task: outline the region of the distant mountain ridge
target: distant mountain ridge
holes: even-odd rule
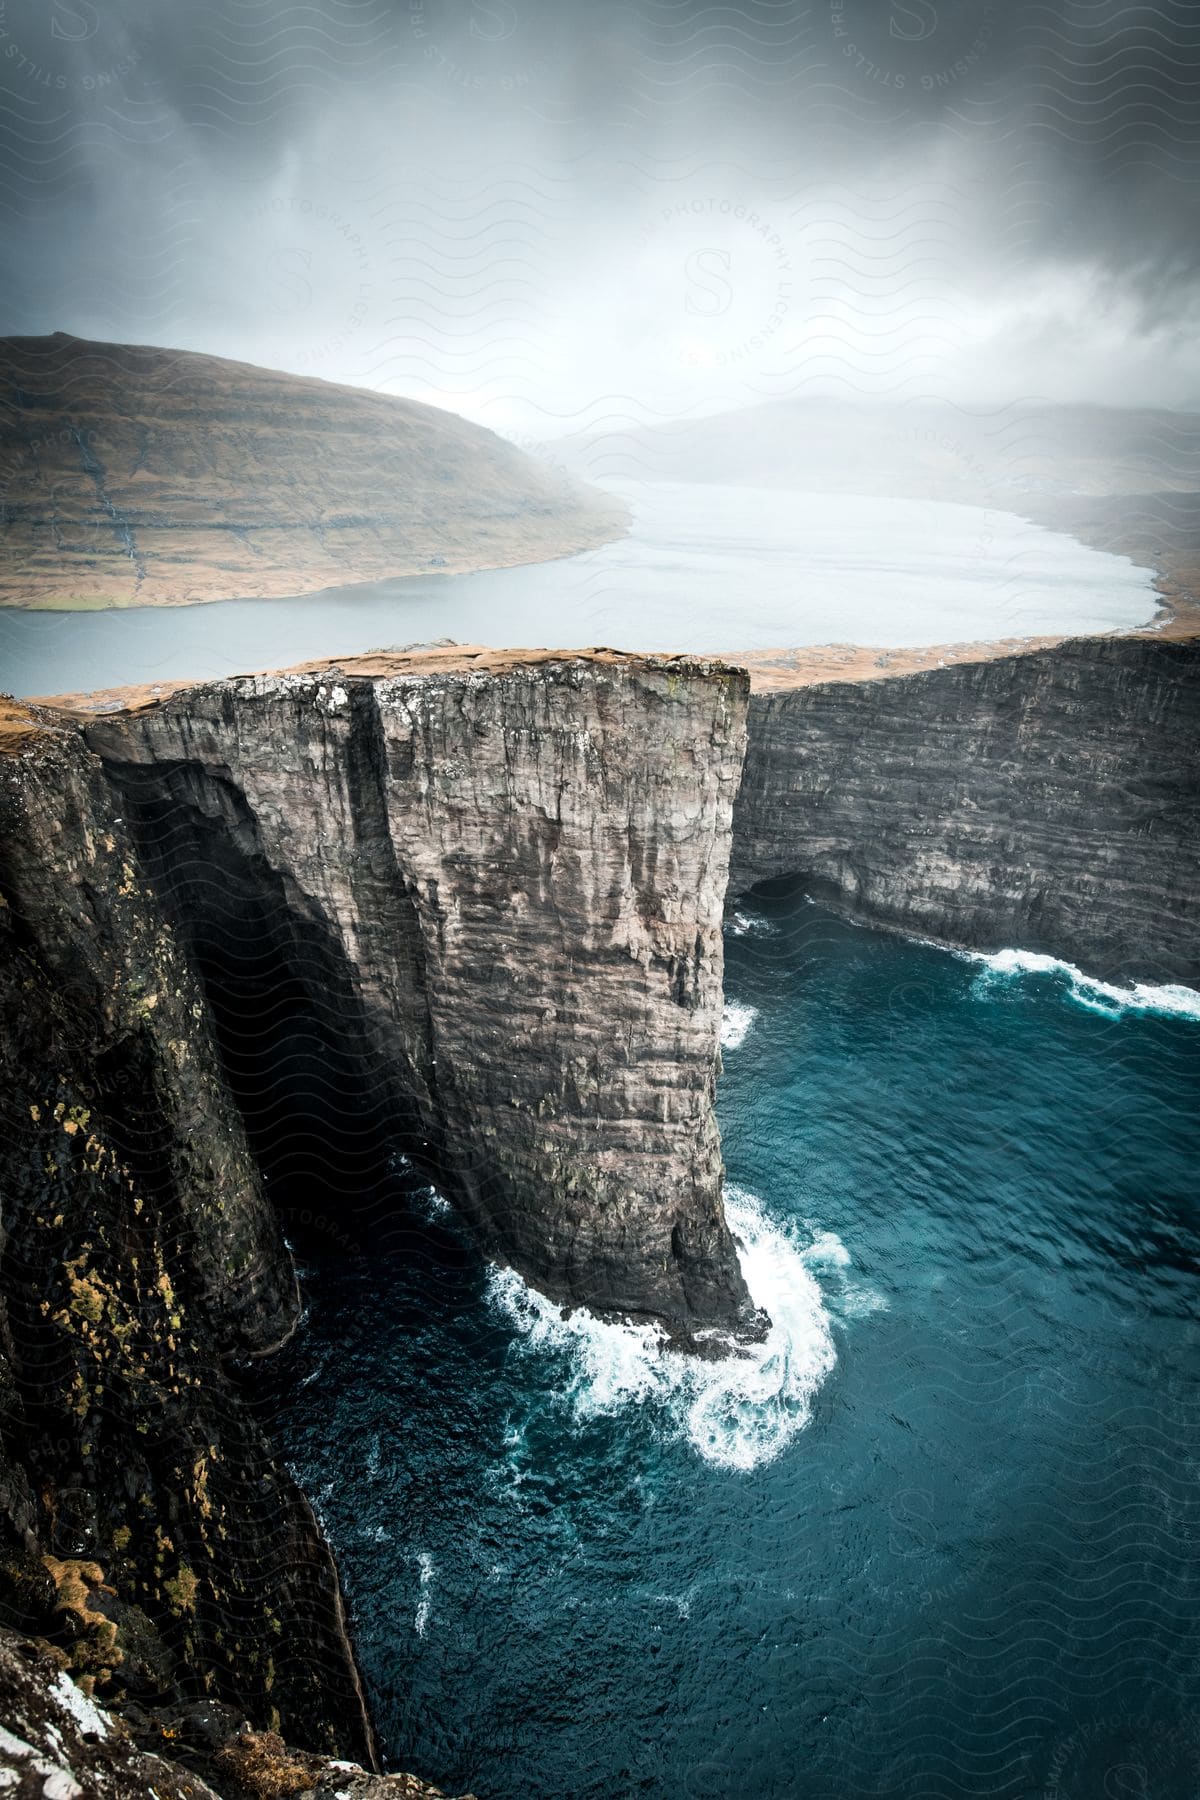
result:
[[[765,487],[936,498],[973,504],[1009,505],[1028,495],[1086,497],[1200,491],[1200,414],[1160,409],[1022,402],[992,408],[956,406],[943,402],[808,398],[768,401],[714,414],[646,426],[615,419],[607,426],[559,440],[554,447],[576,468],[598,478],[698,481]]]
[[[627,522],[621,505],[595,490],[563,479],[494,433],[430,405],[187,351],[91,342],[60,334],[0,341],[0,605],[77,610],[295,594],[359,580],[513,565],[570,554],[616,537]]]

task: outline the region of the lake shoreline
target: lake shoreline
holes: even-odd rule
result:
[[[83,614],[0,608],[0,650],[6,688],[21,696],[95,695],[133,686],[166,687],[320,660],[326,664],[388,645],[456,641],[467,645],[608,644],[647,653],[735,656],[752,668],[757,684],[794,678],[800,651],[819,681],[840,661],[850,678],[1034,648],[1068,637],[1169,629],[1160,578],[1122,554],[1098,549],[1019,516],[945,502],[876,501],[661,483],[640,496],[629,533],[593,550],[555,560],[457,575],[358,583],[284,598],[213,601],[198,607],[142,607]]]

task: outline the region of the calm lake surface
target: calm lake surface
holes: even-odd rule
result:
[[[730,1209],[752,1291],[776,1320],[770,1343],[749,1363],[702,1366],[659,1356],[639,1332],[559,1316],[518,1281],[478,1262],[442,1200],[395,1162],[388,1206],[402,1228],[386,1253],[313,1245],[305,1251],[311,1312],[263,1400],[271,1426],[329,1529],[348,1591],[370,1695],[391,1762],[486,1800],[928,1797],[988,1796],[998,1800],[1194,1800],[1200,1789],[1200,1359],[1197,1355],[1200,1020],[1196,995],[1161,989],[1134,1005],[1041,959],[973,959],[849,926],[797,898],[762,899],[729,929],[725,1074],[719,1087]]]
[[[631,496],[634,525],[628,537],[576,557],[509,570],[366,583],[292,599],[231,601],[193,607],[59,614],[0,609],[0,685],[17,694],[44,694],[177,678],[204,678],[443,637],[501,647],[610,645],[632,650],[714,652],[838,642],[901,646],[1027,635],[1108,631],[1144,625],[1157,608],[1150,572],[1008,514],[932,501],[865,499],[684,484],[643,484]]]

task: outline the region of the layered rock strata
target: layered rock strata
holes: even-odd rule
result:
[[[231,937],[257,937],[353,1073],[365,1101],[392,1115],[407,1149],[461,1208],[482,1247],[560,1300],[664,1322],[676,1334],[750,1323],[749,1302],[720,1204],[721,1157],[713,1107],[722,996],[721,922],[733,806],[744,746],[747,678],[718,665],[675,659],[541,653],[533,658],[386,659],[375,668],[247,678],[193,688],[163,704],[88,722],[85,736],[116,786],[158,896],[201,962],[230,966]]]
[[[735,813],[731,897],[767,878],[797,876],[813,893],[872,922],[985,952],[1011,947],[1051,954],[1113,980],[1200,982],[1200,640],[1139,637],[1068,640],[1023,654],[972,652],[900,675],[869,667],[870,656],[754,658],[746,763]]]

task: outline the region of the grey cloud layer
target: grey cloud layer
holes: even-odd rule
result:
[[[1200,11],[1188,0],[1011,5],[984,0],[753,0],[739,7],[647,0],[624,6],[556,0],[218,0],[169,8],[143,0],[0,0],[1,215],[8,252],[0,285],[3,327],[171,342],[445,399],[492,422],[522,419],[540,435],[627,405],[657,416],[816,387],[979,396],[1037,391],[1123,401],[1200,399],[1195,343],[1200,301]]]

